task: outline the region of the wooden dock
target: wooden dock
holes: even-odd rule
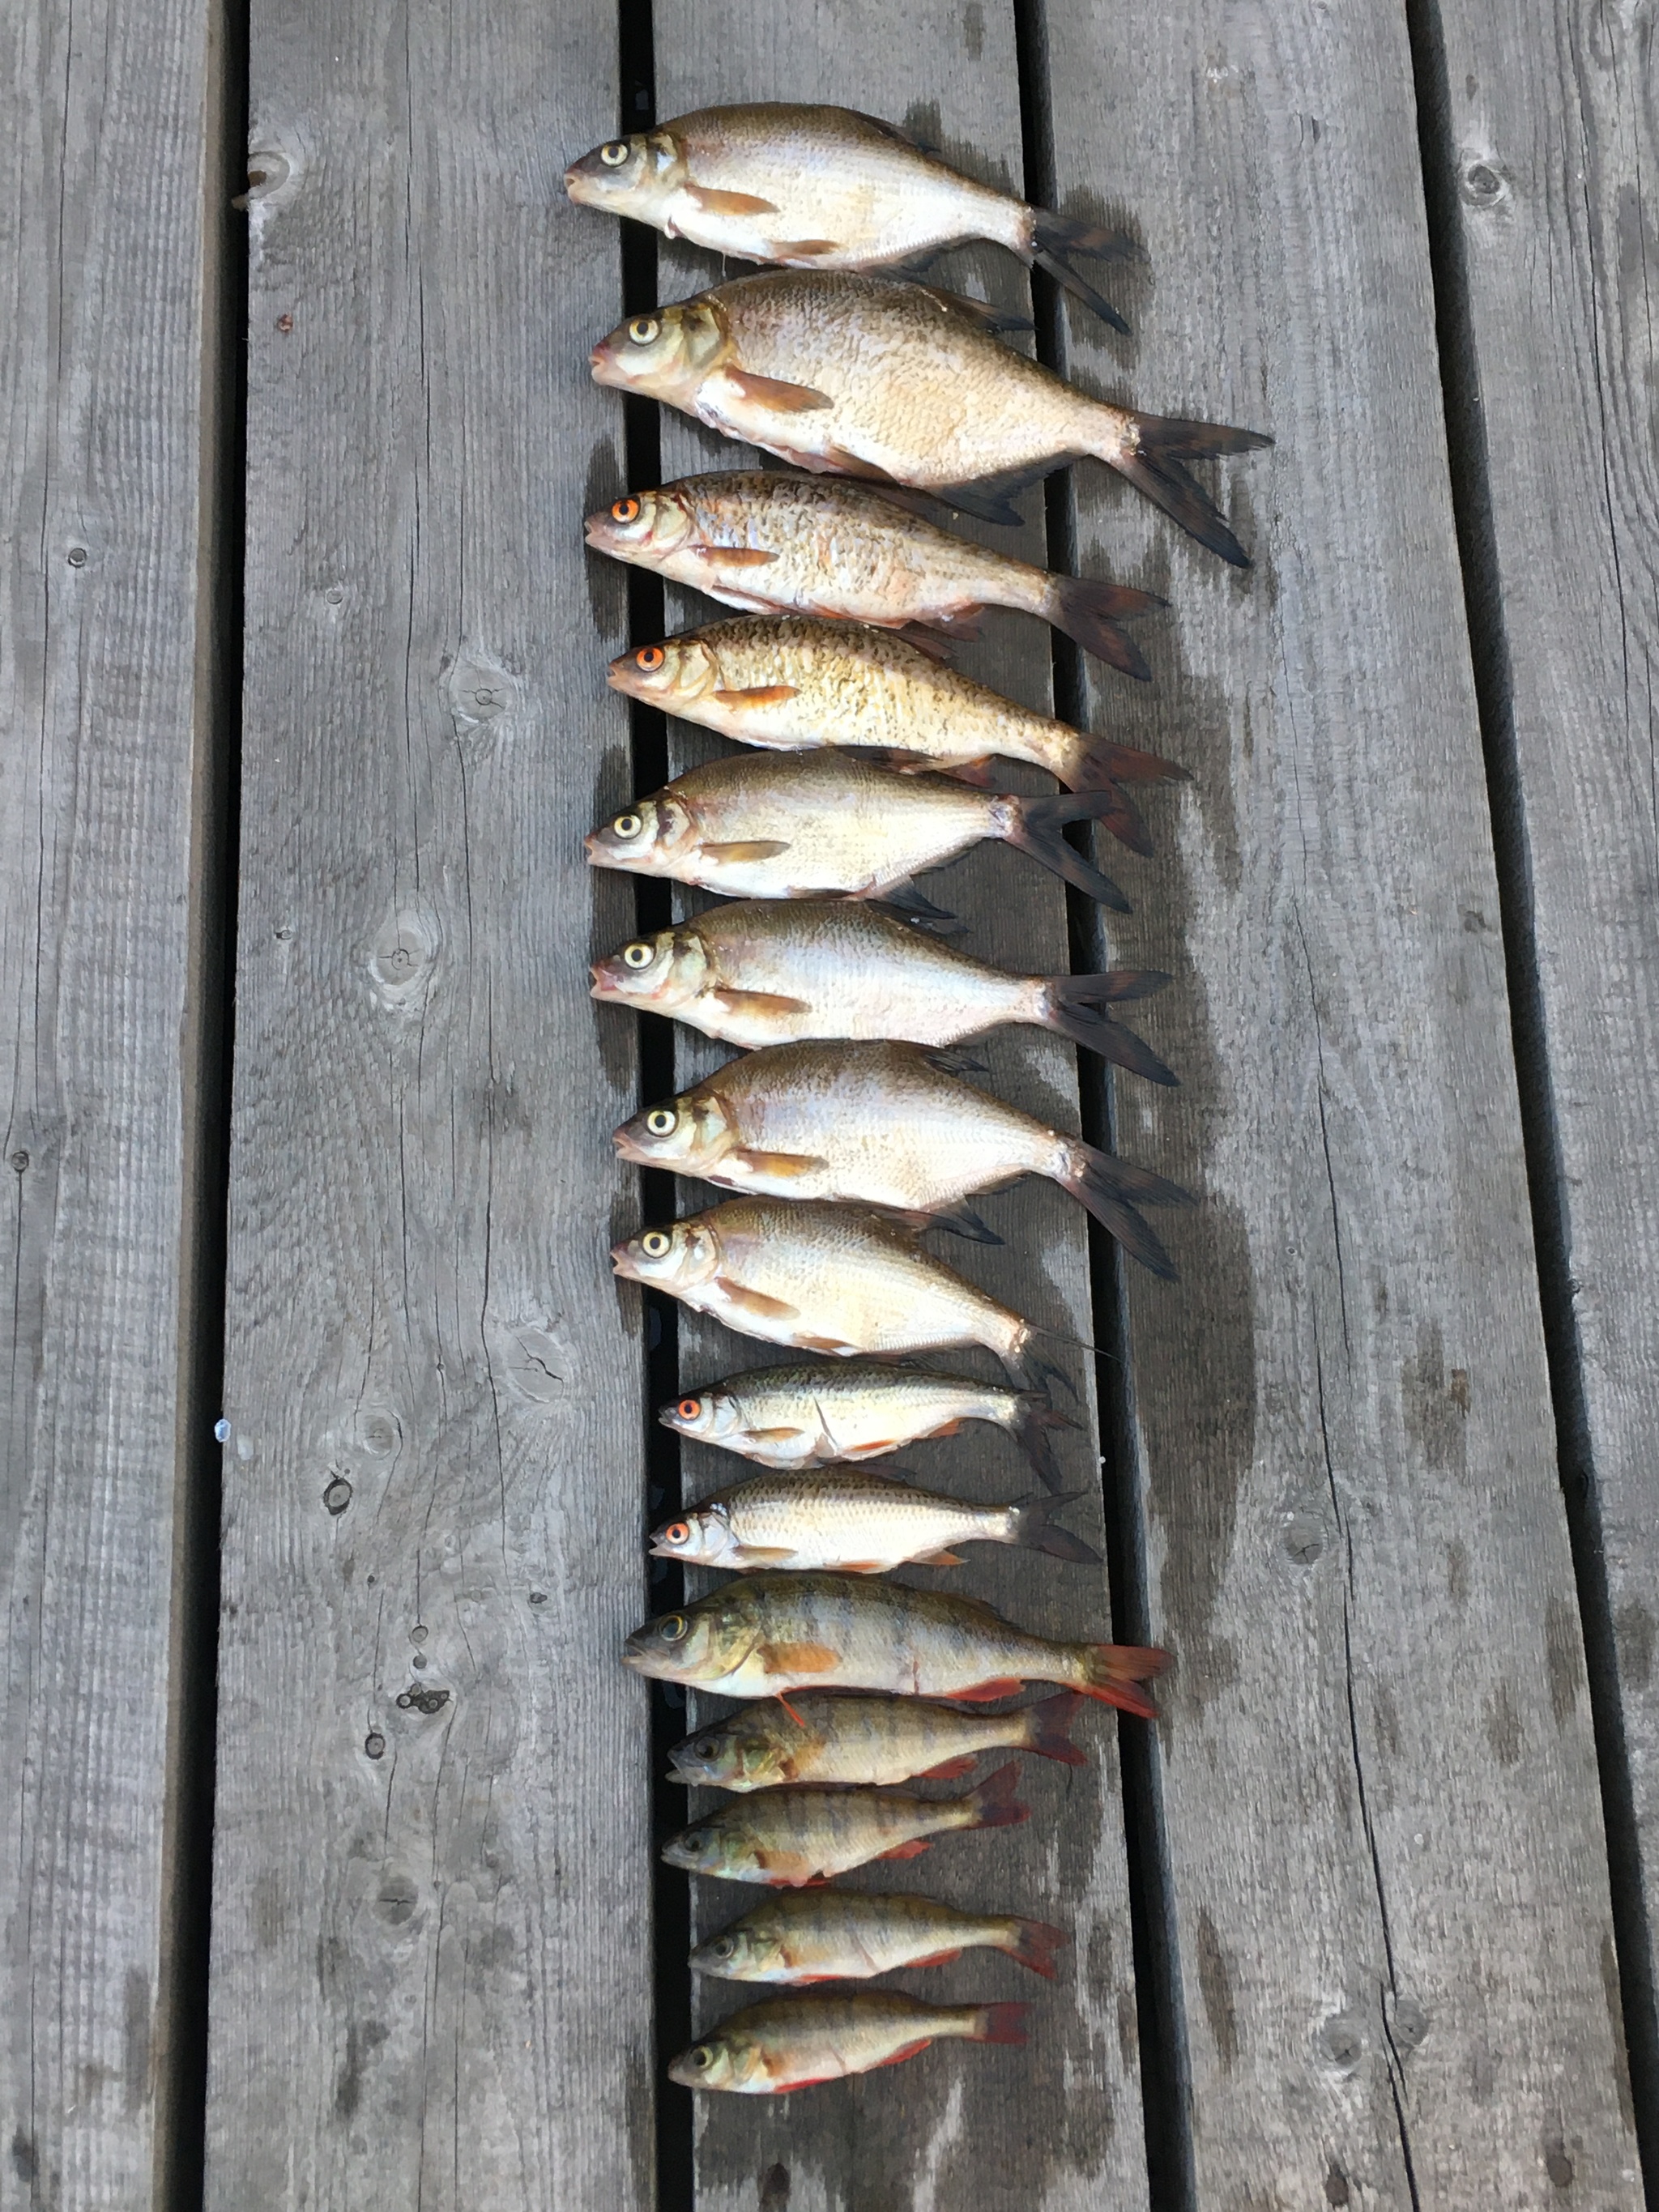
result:
[[[1659,2209],[1659,469],[1655,443],[1659,100],[1650,0],[1109,9],[1093,0],[620,1],[443,8],[425,0],[46,0],[0,22],[7,556],[0,615],[0,963],[10,1346],[0,1486],[7,1670],[0,1724],[0,2212],[1418,2212]],[[622,1636],[678,1590],[641,1531],[732,1465],[656,1427],[652,1407],[761,1352],[611,1280],[612,1239],[696,1200],[615,1161],[611,1127],[710,1062],[700,1040],[592,1003],[586,963],[670,911],[659,892],[586,869],[581,833],[718,743],[607,690],[606,660],[708,610],[584,551],[580,518],[625,488],[746,456],[589,380],[587,347],[625,312],[699,289],[715,264],[566,202],[565,163],[618,128],[750,97],[836,100],[890,117],[989,182],[1133,232],[1122,339],[989,248],[940,264],[949,280],[1033,316],[1038,354],[1100,395],[1273,432],[1218,489],[1256,566],[1234,574],[1091,467],[1027,495],[1022,552],[1158,592],[1149,687],[1107,676],[1023,617],[993,618],[963,667],[1192,771],[1149,802],[1157,857],[1111,859],[1136,910],[1104,919],[1001,848],[929,880],[982,957],[1029,970],[1134,964],[1175,976],[1137,1023],[1183,1079],[1159,1091],[1023,1031],[989,1040],[990,1083],[1201,1194],[1167,1229],[1182,1283],[1136,1275],[1049,1186],[1002,1194],[963,1268],[1103,1356],[1069,1361],[1086,1431],[1066,1445],[1104,1571],[979,1559],[957,1580],[1035,1627],[1168,1644],[1158,1728],[1091,1721],[1086,1769],[1030,1765],[1027,1827],[952,1842],[883,1881],[1066,1923],[1073,1949],[1052,1990],[982,1953],[908,1984],[933,1995],[1037,1996],[1029,2050],[963,2050],[786,2100],[690,2100],[662,2063],[737,1992],[685,1974],[687,1935],[734,1909],[657,1865],[653,1840],[688,1817],[660,1769],[688,1709],[618,1666]],[[977,1498],[1007,1496],[1015,1456],[975,1436],[906,1455]]]

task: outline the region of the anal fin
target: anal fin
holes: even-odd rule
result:
[[[957,1690],[950,1693],[953,1698],[963,1702],[987,1702],[1017,1694],[1024,1687],[1022,1680],[1015,1676],[993,1679],[969,1687]]]

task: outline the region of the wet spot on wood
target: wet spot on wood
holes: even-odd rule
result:
[[[970,60],[978,61],[982,56],[985,28],[983,8],[980,0],[969,0],[969,4],[965,8],[963,20],[964,45]]]
[[[149,2101],[151,2093],[151,2009],[149,1977],[141,1968],[128,1968],[125,1980],[124,2003],[124,2081],[125,2109],[133,2112]]]
[[[1556,1595],[1547,1601],[1546,1611],[1546,1646],[1547,1672],[1554,1719],[1558,1727],[1564,1726],[1576,1711],[1579,1690],[1584,1680],[1583,1655],[1577,1617],[1573,1606]]]
[[[1237,2021],[1231,1978],[1217,1931],[1207,1909],[1200,1907],[1197,1928],[1197,1951],[1200,1986],[1207,2023],[1224,2070],[1231,2070],[1238,2054]]]
[[[1467,1605],[1469,1595],[1469,1565],[1468,1547],[1462,1540],[1453,1540],[1447,1547],[1446,1559],[1448,1594],[1452,1602],[1460,1611]]]
[[[1417,1356],[1403,1364],[1401,1373],[1403,1416],[1407,1434],[1416,1443],[1430,1468],[1462,1473],[1466,1462],[1466,1418],[1469,1400],[1468,1371],[1462,1370],[1445,1370],[1443,1334],[1437,1322],[1419,1328]]]
[[[1557,2190],[1565,2191],[1571,2188],[1574,2176],[1574,2165],[1560,2138],[1555,2138],[1546,2143],[1545,2149],[1546,2171],[1552,2184]]]
[[[1614,1632],[1620,1672],[1628,1692],[1646,1691],[1652,1679],[1656,1638],[1655,1615],[1642,1603],[1633,1601],[1619,1607],[1614,1617]]]
[[[38,2156],[33,2139],[20,2127],[14,2133],[9,2149],[12,2166],[21,2182],[27,2185],[33,2183],[37,2177],[39,2169]]]
[[[1333,2207],[1344,2207],[1350,2203],[1350,2192],[1348,2182],[1341,2169],[1333,2162],[1328,2170],[1324,2183],[1324,2193],[1328,2204]]]
[[[379,2021],[370,2021],[362,2023],[348,2022],[344,2059],[337,2080],[334,2100],[335,2117],[347,2122],[356,2115],[361,2104],[363,2075],[367,2062],[387,2039],[387,2029]]]
[[[1486,1701],[1483,1731],[1500,1764],[1506,1767],[1516,1764],[1521,1755],[1522,1738],[1521,1723],[1508,1682],[1500,1682]]]
[[[757,2212],[787,2212],[791,2193],[791,2179],[788,2168],[780,2162],[774,2164],[760,2179]]]

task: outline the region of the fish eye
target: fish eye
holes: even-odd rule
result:
[[[640,502],[635,497],[625,496],[614,502],[610,511],[612,520],[621,524],[629,524],[638,518],[641,511]]]
[[[664,1136],[672,1132],[679,1118],[678,1114],[672,1108],[661,1107],[650,1110],[646,1118],[646,1126],[648,1133],[657,1136]]]
[[[626,141],[607,142],[599,150],[600,160],[606,167],[617,167],[626,163],[629,155],[629,146]]]
[[[663,665],[665,659],[665,652],[660,645],[653,645],[638,650],[634,656],[635,665],[643,672],[653,672]]]
[[[690,1541],[691,1533],[689,1525],[682,1520],[668,1525],[664,1533],[664,1541],[672,1546],[682,1546]]]
[[[632,841],[641,834],[644,825],[642,817],[635,812],[628,812],[616,817],[611,824],[612,833],[623,841]]]
[[[677,1410],[681,1419],[689,1421],[696,1419],[702,1413],[702,1401],[695,1397],[687,1397],[679,1401]]]
[[[665,1256],[672,1248],[672,1237],[662,1230],[651,1230],[640,1239],[641,1249],[647,1256],[656,1258]],[[683,1626],[679,1632],[684,1632]]]
[[[699,2070],[707,2070],[713,2062],[713,2051],[708,2045],[695,2046],[690,2054],[690,2063]]]
[[[640,969],[650,965],[654,956],[654,946],[647,941],[634,941],[623,948],[622,957],[624,963],[629,969]]]
[[[664,1642],[674,1643],[683,1639],[687,1633],[689,1624],[685,1616],[678,1613],[671,1613],[661,1620],[658,1626],[659,1634]]]
[[[722,1936],[714,1941],[710,1947],[714,1955],[721,1960],[730,1960],[734,1954],[736,1948],[735,1941],[729,1936]]]
[[[627,326],[629,341],[640,345],[648,345],[653,343],[659,334],[660,325],[656,317],[641,316],[631,319]]]
[[[682,1846],[690,1856],[699,1856],[703,1855],[710,1849],[711,1838],[708,1832],[700,1830],[694,1830],[684,1834],[682,1838]]]
[[[709,1737],[698,1740],[693,1747],[695,1755],[702,1759],[710,1759],[717,1755],[720,1748],[719,1740]]]

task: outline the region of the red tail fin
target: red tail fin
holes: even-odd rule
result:
[[[1084,1647],[1088,1680],[1081,1686],[1083,1693],[1145,1718],[1156,1720],[1158,1711],[1150,1697],[1136,1686],[1164,1672],[1170,1663],[1170,1654],[1158,1648],[1121,1646],[1101,1644]]]
[[[1017,1961],[1049,1979],[1055,1977],[1054,1956],[1059,1948],[1071,1941],[1066,1930],[1027,1918],[1012,1922],[1013,1941],[1004,1947]]]
[[[1086,1754],[1071,1741],[1069,1732],[1084,1702],[1081,1692],[1065,1690],[1026,1710],[1030,1733],[1023,1749],[1073,1765],[1086,1765]]]
[[[1031,2008],[1026,2002],[1005,2001],[985,2005],[977,2008],[977,2021],[970,2039],[989,2044],[1024,2045],[1027,2040],[1026,2020]]]
[[[1029,1819],[1029,1808],[1014,1796],[1020,1771],[1017,1764],[1012,1762],[990,1775],[974,1790],[964,1794],[963,1801],[976,1815],[975,1826],[983,1828],[1018,1825]]]

